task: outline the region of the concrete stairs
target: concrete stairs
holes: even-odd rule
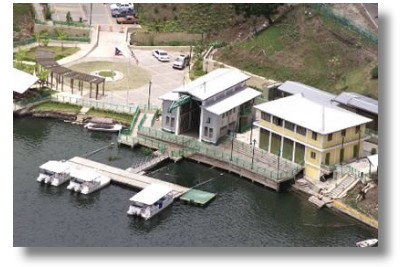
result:
[[[358,179],[350,175],[346,174],[345,176],[339,184],[339,185],[334,188],[333,190],[326,194],[330,197],[333,198],[339,198],[345,195],[346,192],[351,189],[356,182],[358,182]]]
[[[310,202],[315,205],[319,208],[321,208],[328,203],[332,201],[329,200],[325,200],[327,199],[321,198],[321,199],[316,196],[310,196],[309,201]]]
[[[83,120],[86,118],[86,114],[89,110],[91,108],[87,107],[82,107],[82,108],[77,116],[77,118],[75,122],[75,123],[79,124],[83,124]]]

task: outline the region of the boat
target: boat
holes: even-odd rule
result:
[[[358,242],[356,244],[357,247],[377,247],[378,245],[378,239],[374,239],[376,238],[372,239],[369,239]]]
[[[94,171],[90,170],[72,169],[70,173],[71,179],[67,189],[84,194],[89,194],[102,188],[110,184],[111,179]]]
[[[146,220],[150,219],[152,217],[170,205],[173,201],[173,195],[172,190],[170,187],[160,184],[151,184],[145,188],[141,191],[130,198],[131,204],[126,214],[140,216]]]
[[[116,124],[112,119],[100,118],[93,118],[86,124],[85,124],[84,128],[86,128],[90,130],[100,131],[113,132],[117,132],[121,130],[122,129],[122,125],[120,124]]]
[[[39,167],[39,175],[37,179],[38,182],[43,182],[46,184],[50,184],[54,186],[58,186],[64,183],[69,180],[70,180],[70,169],[68,165],[65,161],[56,161],[52,160],[45,163]]]

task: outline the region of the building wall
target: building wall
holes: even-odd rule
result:
[[[171,125],[171,121],[173,117],[176,125],[177,121],[176,119],[177,115],[177,109],[175,109],[170,113],[169,114],[168,109],[171,105],[173,101],[165,100],[163,100],[162,107],[162,129],[175,133],[175,129],[177,129]],[[169,119],[166,118],[168,117]],[[168,120],[168,124],[167,122]]]

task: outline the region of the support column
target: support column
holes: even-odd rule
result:
[[[90,83],[90,99],[92,96],[92,83]]]
[[[56,90],[58,90],[58,82],[59,76],[60,75],[56,74]]]
[[[293,141],[293,147],[292,158],[292,162],[295,162],[295,157],[296,143],[297,142]]]
[[[81,97],[83,94],[83,81],[79,80],[79,86],[81,93]]]
[[[64,80],[64,76],[62,74],[61,79],[61,91],[63,91]]]
[[[268,151],[270,154],[271,150],[271,145],[272,133],[273,132],[269,131],[269,140]]]
[[[103,82],[103,89],[102,87],[103,91],[102,94],[104,97],[105,93],[104,95],[105,85],[105,79]]]
[[[282,156],[283,154],[283,143],[284,139],[282,135],[281,137],[281,143],[279,156],[282,157],[284,156]]]
[[[180,105],[177,109],[176,123],[175,128],[175,134],[178,135],[179,135],[180,131]]]
[[[70,82],[71,84],[71,89],[72,95],[74,93],[73,89],[73,85],[74,79],[71,78]]]
[[[201,109],[200,113],[201,111],[199,126],[200,124],[199,128],[200,126],[199,133],[199,141],[203,140],[202,139],[203,127],[203,108],[204,107],[200,106],[200,111]]]
[[[99,87],[98,89],[99,86],[98,85],[100,84],[96,83],[96,101],[98,98],[98,93]]]

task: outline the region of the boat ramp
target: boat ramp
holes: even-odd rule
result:
[[[146,176],[142,174],[135,173],[125,170],[104,164],[84,158],[80,157],[74,157],[67,161],[70,166],[82,169],[90,169],[100,173],[108,177],[115,183],[120,184],[131,187],[142,189],[153,183],[163,184],[172,188],[173,192],[174,199],[180,198],[182,195],[186,196],[182,200],[186,202],[193,203],[201,205],[206,205],[210,200],[214,198],[215,194],[202,191],[201,190],[193,189],[182,186]],[[186,194],[194,190],[196,190],[190,194]]]

